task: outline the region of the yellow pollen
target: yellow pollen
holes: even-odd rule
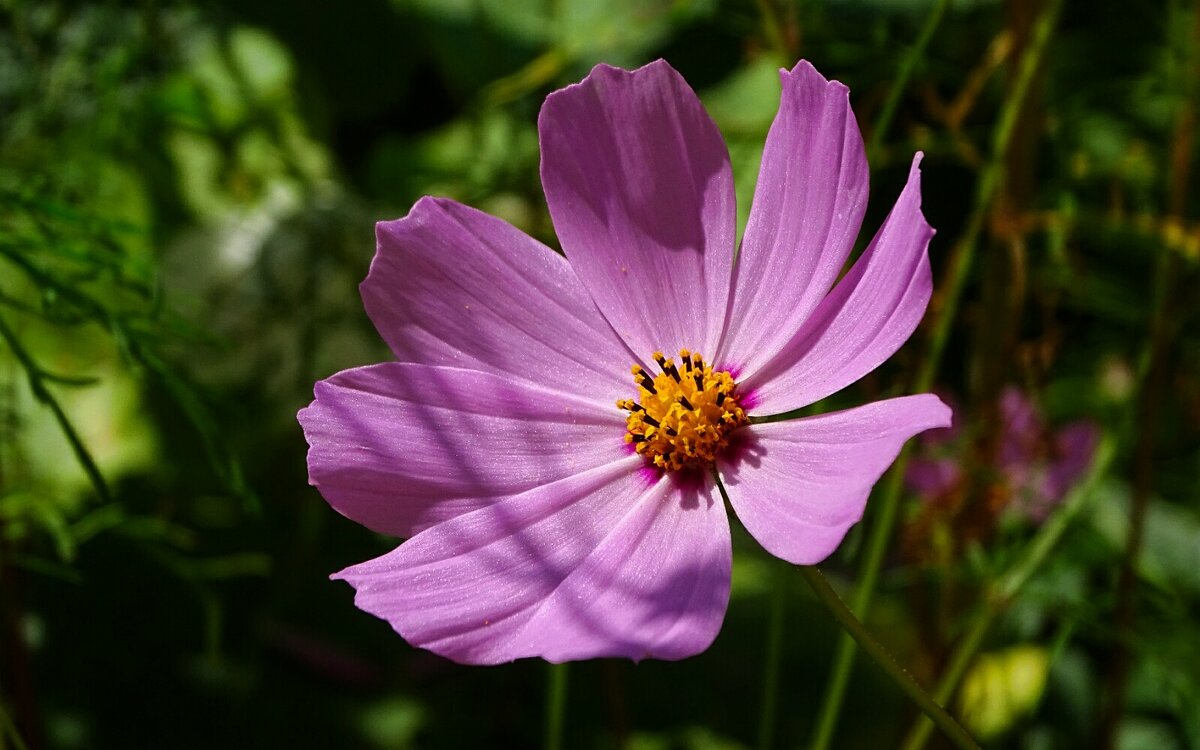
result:
[[[636,451],[664,470],[675,471],[688,467],[705,467],[713,464],[717,455],[728,446],[730,433],[750,422],[739,404],[735,381],[727,371],[716,371],[698,355],[685,349],[680,352],[681,365],[657,352],[652,356],[662,372],[655,377],[638,365],[633,365],[631,371],[638,386],[638,400],[624,399],[617,402],[618,407],[629,412],[625,442],[635,445]]]

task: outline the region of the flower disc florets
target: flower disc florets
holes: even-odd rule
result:
[[[625,441],[635,445],[636,451],[664,470],[674,471],[689,467],[712,466],[718,453],[728,446],[730,432],[750,422],[739,403],[734,380],[728,371],[716,371],[699,356],[685,349],[680,352],[682,366],[677,367],[674,361],[657,351],[652,356],[663,372],[653,377],[639,365],[633,365],[631,370],[638,385],[639,400],[626,399],[616,402],[619,408],[629,411]]]

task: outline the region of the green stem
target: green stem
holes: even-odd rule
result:
[[[965,750],[979,750],[979,746],[943,707],[926,693],[909,673],[900,666],[882,644],[878,642],[846,606],[819,570],[811,566],[799,566],[800,571],[818,598],[843,628],[914,703],[934,721],[948,739],[956,746]]]
[[[31,391],[35,398],[49,408],[82,468],[90,480],[100,499],[106,503],[111,501],[112,497],[106,482],[87,448],[62,407],[47,387],[45,381],[45,373],[23,346],[13,330],[0,317],[0,335],[25,373]]]
[[[972,210],[966,229],[955,251],[948,274],[949,280],[942,306],[931,336],[930,351],[916,379],[918,390],[923,390],[931,384],[942,356],[952,322],[974,259],[976,244],[986,218],[988,208],[1001,181],[1005,160],[1023,103],[1063,5],[1063,0],[1049,0],[1037,21],[1028,44],[1019,63],[1017,76],[1002,109],[992,136],[992,154],[981,175],[977,186]]]
[[[953,0],[937,0],[927,17],[913,45],[901,61],[894,80],[872,129],[870,140],[867,150],[868,162],[873,162],[877,156],[888,131],[896,109],[920,60],[924,54],[952,1]]]
[[[545,709],[545,720],[543,746],[546,750],[562,750],[563,745],[562,741],[565,718],[568,678],[568,664],[548,664],[548,673]]]
[[[780,63],[789,67],[794,63],[789,52],[787,43],[784,36],[782,25],[777,11],[772,0],[756,0],[762,21],[763,30],[770,46]]]
[[[2,702],[0,702],[0,750],[5,747],[4,738],[6,734],[12,741],[13,746],[15,750],[30,750],[22,738],[14,722],[7,712]]]
[[[1112,619],[1115,644],[1106,666],[1104,704],[1101,714],[1098,747],[1108,750],[1116,747],[1126,712],[1129,687],[1134,667],[1133,643],[1138,610],[1139,577],[1136,569],[1145,541],[1147,515],[1155,482],[1155,452],[1174,333],[1181,317],[1174,307],[1179,256],[1165,248],[1159,250],[1152,294],[1153,303],[1145,345],[1139,364],[1139,385],[1136,411],[1130,413],[1130,420],[1136,420],[1132,488],[1128,527],[1116,587]],[[1200,89],[1200,0],[1195,1],[1192,14],[1192,26],[1183,57],[1187,62],[1178,86],[1182,96],[1176,112],[1167,165],[1167,215],[1177,221],[1184,219],[1196,137],[1197,115],[1196,99]],[[1170,17],[1182,16],[1182,8],[1173,2]]]
[[[1040,529],[1023,551],[1019,559],[988,590],[984,597],[984,604],[975,614],[965,636],[959,642],[933,693],[933,699],[943,704],[950,700],[994,621],[1013,602],[1025,585],[1060,541],[1067,529],[1079,514],[1106,473],[1115,453],[1115,441],[1107,437],[1101,441],[1086,476],[1068,494],[1062,506]],[[902,746],[903,750],[920,750],[925,744],[934,725],[923,718],[918,718]]]
[[[765,664],[764,665],[763,689],[760,705],[760,718],[757,747],[761,750],[768,750],[772,745],[777,704],[780,668],[784,631],[784,620],[787,588],[787,580],[782,564],[773,561],[773,581],[767,627]]]
[[[869,608],[893,526],[909,452],[906,445],[886,479],[883,489],[883,499],[877,510],[861,568],[860,580],[855,592],[853,610],[864,618]],[[830,747],[855,656],[855,640],[843,634],[836,647],[832,671],[810,746],[813,750],[825,750]]]
[[[977,183],[972,211],[963,235],[954,249],[944,285],[944,296],[931,333],[929,350],[914,380],[913,392],[928,391],[934,380],[973,261],[978,237],[983,227],[988,208],[1000,183],[1005,159],[1021,108],[1063,5],[1063,0],[1049,0],[1037,21],[1030,40],[1020,60],[1017,77],[1004,103],[992,137],[991,156]],[[909,453],[907,446],[893,466],[877,506],[857,589],[853,601],[853,609],[862,619],[867,616],[884,556],[891,539]],[[811,750],[827,750],[831,743],[855,656],[855,643],[844,635],[839,641],[830,678],[814,732]]]

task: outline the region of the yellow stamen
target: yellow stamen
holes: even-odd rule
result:
[[[680,352],[682,365],[678,366],[659,351],[651,355],[663,372],[653,377],[639,365],[632,365],[631,371],[638,386],[638,401],[623,399],[617,402],[617,407],[627,411],[625,443],[634,444],[636,452],[650,460],[656,467],[672,471],[690,467],[712,466],[718,454],[728,446],[730,432],[750,422],[739,404],[735,381],[727,371],[715,371],[697,354],[685,349]]]

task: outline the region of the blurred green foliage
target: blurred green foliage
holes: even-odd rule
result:
[[[421,194],[448,195],[500,216],[555,246],[537,175],[536,113],[545,93],[582,77],[598,60],[629,67],[664,56],[695,86],[730,144],[743,227],[779,89],[776,69],[806,56],[826,75],[846,82],[872,152],[873,190],[864,243],[899,191],[913,150],[926,151],[924,210],[939,231],[930,253],[939,277],[950,262],[1039,0],[954,2],[901,82],[896,74],[937,3],[926,0],[363,0],[353,3],[0,1],[0,747],[528,747],[539,742],[544,671],[538,663],[470,670],[413,650],[351,604],[350,591],[327,574],[391,546],[332,512],[306,483],[303,439],[293,417],[321,376],[389,356],[364,316],[355,291],[373,253],[372,221],[403,215]],[[953,705],[992,747],[1093,748],[1114,720],[1118,748],[1200,748],[1200,296],[1200,197],[1196,117],[1200,44],[1195,5],[1176,0],[1137,4],[1068,2],[1020,116],[937,383],[959,399],[958,422],[978,446],[996,432],[995,396],[1005,383],[1023,387],[1054,423],[1087,417],[1118,442],[1117,458],[1068,531],[989,633]],[[586,663],[572,671],[567,737],[570,748],[738,748],[756,740],[766,626],[776,564],[736,531],[733,599],[723,632],[708,653],[683,663]],[[932,512],[910,497],[869,624],[926,685],[934,683],[985,587],[1009,569],[1038,529],[1030,520],[988,510],[989,471],[964,453],[973,488],[954,511]],[[783,747],[807,741],[828,669],[834,626],[794,579],[788,579],[776,742]],[[868,663],[856,667],[836,747],[893,747],[914,713]],[[824,407],[900,392],[926,351],[921,331],[896,359]],[[863,541],[857,528],[828,567],[835,580],[851,581]],[[1144,542],[1124,591],[1120,576],[1133,517],[1144,518]]]

